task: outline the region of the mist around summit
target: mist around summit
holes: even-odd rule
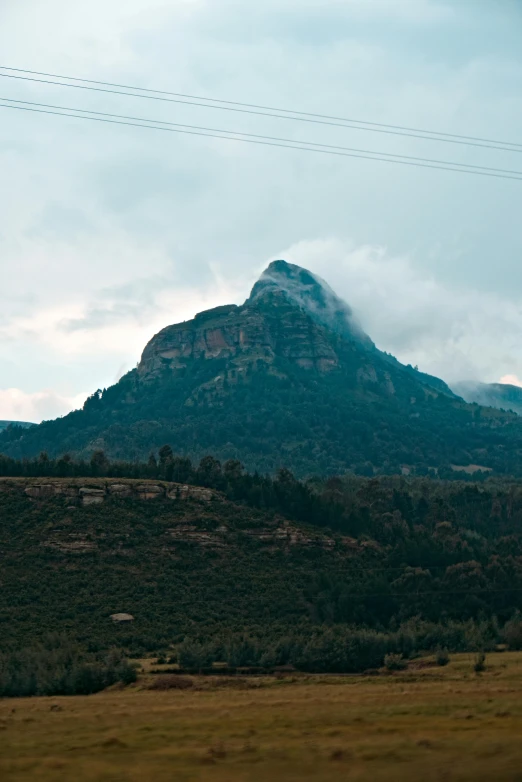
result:
[[[450,476],[472,472],[522,475],[522,419],[514,413],[468,404],[440,378],[400,362],[395,356],[379,349],[361,329],[351,310],[319,276],[297,265],[278,259],[265,269],[242,305],[222,303],[160,330],[146,345],[136,368],[123,375],[117,383],[90,394],[81,410],[28,429],[8,428],[0,436],[0,450],[10,459],[32,459],[42,451],[55,458],[66,453],[85,460],[102,451],[109,460],[142,461],[170,442],[180,456],[198,460],[210,453],[222,461],[239,460],[248,470],[271,475],[284,465],[300,477],[353,473],[361,475],[408,474]]]

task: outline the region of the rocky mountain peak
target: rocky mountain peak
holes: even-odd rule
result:
[[[332,338],[333,334],[349,339],[365,349],[374,349],[373,343],[359,327],[349,306],[340,299],[323,280],[305,269],[278,259],[270,264],[253,287],[251,294],[242,306],[225,305],[197,314],[193,320],[167,327],[154,337],[145,348],[138,370],[140,377],[152,377],[163,371],[184,369],[194,359],[227,359],[236,365],[261,361],[271,364],[277,356],[287,359],[303,368],[314,369],[322,373],[329,371],[338,365],[338,355]]]
[[[322,278],[299,266],[283,260],[276,260],[271,263],[257,281],[246,304],[251,303],[277,292],[283,292],[291,302],[304,310],[317,322],[334,332],[370,349],[374,347],[372,340],[364,333],[357,321],[350,306],[340,298]]]

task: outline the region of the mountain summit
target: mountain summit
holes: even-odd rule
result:
[[[254,286],[247,303],[270,295],[284,293],[290,301],[304,310],[317,322],[346,338],[351,339],[368,348],[373,348],[374,344],[357,322],[349,305],[337,296],[325,281],[303,268],[278,259],[268,266]]]
[[[278,259],[266,268],[243,305],[228,304],[199,313],[192,320],[165,327],[145,347],[139,365],[108,390],[94,392],[81,411],[27,430],[11,429],[0,435],[0,451],[15,457],[33,456],[44,450],[53,456],[68,452],[87,457],[100,448],[111,458],[142,459],[168,442],[177,453],[198,458],[210,452],[221,459],[239,459],[250,469],[269,473],[284,465],[300,475],[342,473],[348,470],[365,474],[439,470],[439,474],[451,473],[452,467],[522,473],[522,420],[515,415],[466,404],[441,380],[422,373],[379,350],[360,327],[351,310],[322,279],[300,267]]]
[[[144,350],[137,372],[143,378],[154,376],[166,369],[180,369],[196,358],[214,359],[227,358],[241,371],[253,360],[272,364],[277,357],[284,358],[303,368],[326,372],[338,366],[338,357],[331,340],[327,338],[325,330],[367,349],[373,349],[374,345],[357,324],[349,306],[336,296],[326,283],[301,267],[279,260],[270,264],[256,283],[244,305],[224,305],[200,313],[191,321],[167,327],[152,339]]]

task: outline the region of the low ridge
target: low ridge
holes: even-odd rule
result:
[[[522,416],[522,388],[514,385],[501,383],[484,383],[469,381],[463,381],[452,385],[454,392],[460,396],[467,402],[500,409],[512,411]]]

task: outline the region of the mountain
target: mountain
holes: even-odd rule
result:
[[[497,383],[488,384],[470,381],[466,382],[460,382],[452,385],[452,390],[459,396],[463,398],[466,402],[479,404],[483,406],[512,411],[522,416],[522,388],[514,385]]]
[[[32,457],[45,450],[52,456],[67,452],[89,458],[93,451],[102,450],[113,459],[141,459],[168,442],[176,452],[196,459],[209,452],[221,459],[238,458],[248,469],[271,473],[284,465],[300,476],[341,473],[351,470],[361,474],[438,471],[442,475],[461,467],[471,471],[483,468],[503,473],[522,474],[522,422],[516,415],[465,404],[442,380],[422,373],[379,350],[358,324],[350,308],[315,274],[281,260],[269,265],[242,306],[225,305],[200,313],[192,320],[166,327],[150,340],[136,369],[124,376],[116,385],[92,395],[81,410],[23,432],[9,430],[0,436],[0,451],[12,457]]]
[[[1,432],[11,426],[17,427],[28,428],[35,425],[33,423],[17,421],[12,421],[0,420],[0,432]]]

